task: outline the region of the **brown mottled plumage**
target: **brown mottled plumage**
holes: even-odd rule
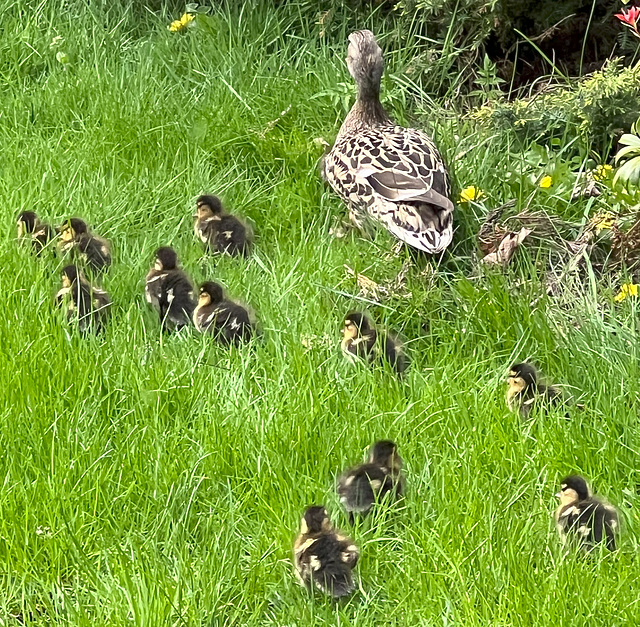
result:
[[[351,220],[359,228],[363,228],[368,219],[381,224],[398,239],[413,247],[432,254],[442,252],[452,241],[452,217],[454,206],[450,199],[450,187],[449,178],[442,159],[432,140],[422,131],[395,125],[379,102],[380,83],[384,67],[382,52],[370,30],[353,32],[349,37],[347,64],[358,89],[357,99],[342,125],[333,147],[323,160],[323,176],[335,191],[349,206]]]
[[[111,245],[107,240],[92,233],[85,222],[78,218],[70,218],[60,226],[60,239],[58,243],[59,248],[65,253],[73,253],[82,259],[90,270],[94,272],[100,272],[105,270],[112,264]]]

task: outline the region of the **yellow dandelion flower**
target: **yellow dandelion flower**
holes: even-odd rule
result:
[[[620,302],[624,300],[628,297],[638,297],[638,285],[631,283],[627,283],[622,285],[621,286],[620,291],[614,298],[614,302]]]
[[[594,180],[599,182],[605,180],[610,177],[613,171],[613,167],[609,164],[603,164],[597,166],[592,172]]]
[[[171,23],[168,28],[172,32],[178,32],[182,30],[188,26],[195,18],[192,14],[184,13],[179,20],[176,20]]]
[[[539,183],[539,187],[546,189],[550,188],[552,186],[553,180],[551,176],[547,175],[541,179]]]
[[[597,214],[591,219],[591,223],[598,233],[602,230],[610,229],[614,226],[615,222],[615,216],[611,212],[605,211]]]
[[[461,191],[460,196],[460,202],[465,202],[478,201],[482,199],[485,195],[483,191],[479,189],[474,186],[469,186]]]

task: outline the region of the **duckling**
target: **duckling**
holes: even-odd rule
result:
[[[184,271],[178,267],[178,257],[175,251],[170,247],[162,247],[157,249],[154,256],[155,262],[145,278],[145,298],[158,312],[163,330],[168,330],[168,326],[179,329],[190,324],[195,307],[193,285]]]
[[[70,218],[59,227],[60,235],[59,247],[64,253],[75,252],[84,260],[89,268],[95,272],[101,272],[108,268],[112,262],[111,251],[111,245],[106,239],[93,235],[84,221],[78,218]]]
[[[193,313],[193,321],[197,330],[201,332],[211,334],[222,344],[226,346],[232,344],[236,346],[242,341],[250,339],[254,332],[254,327],[250,320],[249,312],[244,307],[230,300],[226,300],[223,289],[218,283],[207,281],[201,285],[199,294],[198,303]]]
[[[43,250],[55,237],[55,229],[48,224],[41,222],[36,213],[32,211],[22,211],[17,218],[17,231],[18,239],[31,239],[31,244],[34,252],[39,255]]]
[[[554,404],[560,401],[562,397],[561,391],[557,388],[551,385],[547,385],[539,381],[537,372],[534,366],[525,362],[512,365],[508,374],[508,386],[506,396],[506,401],[508,406],[511,411],[518,411],[524,419],[529,415],[537,399],[543,399]]]
[[[111,300],[107,292],[90,284],[76,265],[66,265],[61,272],[61,280],[62,286],[54,298],[58,307],[67,301],[67,317],[69,321],[77,321],[78,327],[81,333],[89,331],[97,333],[101,331],[108,316],[111,303]]]
[[[585,479],[581,476],[573,475],[562,480],[560,490],[555,496],[560,500],[560,504],[555,513],[556,528],[564,544],[572,538],[584,549],[588,552],[605,540],[607,549],[614,551],[616,547],[616,537],[619,527],[618,513],[614,507],[593,496]]]
[[[338,495],[342,504],[348,513],[350,522],[354,523],[354,513],[367,514],[375,504],[390,495],[394,500],[402,496],[404,489],[404,478],[401,473],[402,465],[402,460],[398,454],[396,444],[390,440],[377,441],[371,448],[368,462],[347,470],[339,477],[337,489]]]
[[[378,357],[382,362],[387,361],[396,371],[402,377],[408,366],[408,359],[402,348],[401,342],[389,334],[381,335],[373,327],[371,320],[364,314],[353,311],[345,316],[341,346],[344,355],[350,360],[357,358],[373,363]]]
[[[212,195],[203,195],[198,198],[195,218],[194,233],[205,245],[206,249],[212,252],[226,253],[232,256],[248,256],[252,245],[252,233],[250,228],[238,218],[225,211],[219,198]]]
[[[337,598],[349,595],[355,588],[351,572],[356,565],[359,557],[358,549],[352,540],[335,530],[324,506],[312,506],[306,510],[301,521],[300,532],[294,543],[293,554],[296,575],[301,585],[306,586],[313,584],[323,593]]]

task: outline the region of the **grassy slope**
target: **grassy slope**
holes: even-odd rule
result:
[[[334,49],[263,10],[232,17],[219,14],[184,35],[168,34],[164,22],[141,10],[136,15],[67,4],[67,9],[1,0],[0,191],[4,230],[0,242],[0,342],[4,362],[0,374],[0,625],[18,611],[35,624],[111,625],[208,624],[303,625],[448,624],[627,624],[638,616],[638,450],[637,399],[640,390],[632,304],[615,314],[588,309],[560,312],[547,303],[531,310],[536,282],[513,293],[500,275],[467,281],[466,243],[431,279],[410,274],[411,300],[393,300],[373,312],[409,338],[415,366],[405,385],[386,374],[347,366],[336,350],[341,315],[355,304],[356,285],[343,272],[345,262],[379,281],[396,276],[403,259],[385,257],[390,240],[331,239],[327,226],[343,207],[318,181],[316,136],[331,140],[345,110],[321,93],[346,80],[342,44]],[[362,550],[360,593],[339,606],[298,589],[291,574],[290,547],[304,506],[324,501],[345,526],[332,488],[336,472],[360,458],[368,445],[380,436],[396,439],[406,460],[409,495],[401,510],[372,526],[368,520],[352,532]],[[50,302],[57,285],[56,262],[32,259],[15,246],[13,220],[18,209],[31,206],[53,221],[80,214],[114,242],[117,263],[104,282],[116,302],[112,324],[102,341],[68,336]],[[194,279],[217,278],[258,311],[266,341],[251,350],[224,352],[196,335],[164,338],[142,299],[142,281],[155,246],[173,243]],[[569,471],[582,471],[622,509],[626,532],[620,555],[597,562],[563,559],[550,520],[558,478]],[[583,391],[587,409],[566,421],[561,410],[524,426],[504,409],[502,376],[513,358],[535,357],[549,375]],[[193,200],[200,191],[216,191],[254,221],[259,238],[255,258],[245,261],[203,259],[190,229]],[[454,120],[435,125],[437,138],[452,162],[462,134],[467,153],[455,163],[459,185],[479,184],[501,202],[514,191],[504,172],[518,172],[520,147],[489,149]],[[406,115],[391,63],[387,86],[397,118]],[[49,43],[58,34],[72,62],[63,68]],[[509,272],[527,275],[531,268],[525,258]],[[321,340],[309,351],[300,342],[309,334]],[[550,194],[539,201],[550,209],[562,204]],[[290,104],[292,108],[276,125],[269,124]]]

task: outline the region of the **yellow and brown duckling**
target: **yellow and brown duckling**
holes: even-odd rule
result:
[[[354,522],[354,514],[367,514],[375,504],[386,498],[394,500],[402,496],[404,489],[404,478],[402,474],[402,460],[398,453],[396,444],[392,441],[385,440],[377,442],[371,447],[368,462],[347,470],[338,479],[337,490],[340,501],[349,515],[350,523]]]
[[[537,400],[549,402],[554,404],[562,400],[562,395],[560,390],[554,386],[545,384],[540,381],[535,367],[530,364],[523,362],[512,365],[509,371],[507,380],[508,384],[506,396],[507,405],[511,411],[518,411],[523,418],[527,418]]]
[[[225,211],[219,198],[212,195],[203,195],[198,198],[195,217],[194,230],[196,237],[202,241],[208,251],[228,254],[232,256],[248,256],[252,246],[253,235],[251,229],[241,220]]]
[[[382,334],[377,332],[369,318],[363,313],[352,311],[345,316],[344,325],[342,332],[343,337],[341,347],[344,355],[351,360],[358,358],[371,363],[377,361],[388,362],[399,375],[403,375],[409,364],[408,359],[399,340],[388,333]]]
[[[293,554],[296,574],[302,586],[314,586],[324,593],[336,598],[347,596],[355,589],[352,573],[360,555],[358,549],[352,540],[339,532],[333,526],[324,506],[311,506],[305,512],[301,521],[300,532],[294,543]]]
[[[195,307],[194,289],[191,281],[184,271],[178,267],[178,255],[172,247],[162,247],[156,250],[154,257],[154,265],[147,274],[145,281],[145,298],[158,312],[163,330],[179,329],[190,324]]]
[[[77,323],[80,333],[91,332],[97,333],[102,330],[109,315],[111,300],[107,292],[90,284],[76,265],[66,265],[61,272],[61,288],[56,295],[55,300],[58,306],[66,304],[68,321]]]
[[[17,218],[17,231],[18,239],[23,240],[29,239],[34,252],[39,255],[56,236],[55,229],[48,224],[41,222],[36,213],[32,211],[22,211]]]
[[[101,272],[107,269],[112,263],[111,246],[107,240],[91,233],[86,223],[82,220],[78,218],[70,218],[59,227],[60,237],[59,246],[62,251],[66,253],[75,253],[84,261],[89,269],[94,272]]]
[[[572,475],[562,480],[560,490],[555,496],[560,500],[560,504],[555,513],[556,526],[563,543],[574,542],[588,552],[604,542],[607,548],[612,551],[616,549],[616,539],[619,529],[619,523],[618,514],[615,507],[593,496],[586,480],[582,476]]]
[[[193,320],[197,330],[211,335],[223,345],[237,345],[251,338],[255,331],[249,312],[246,308],[239,304],[226,299],[222,286],[215,282],[207,281],[202,284],[200,288],[198,302],[193,314]]]

